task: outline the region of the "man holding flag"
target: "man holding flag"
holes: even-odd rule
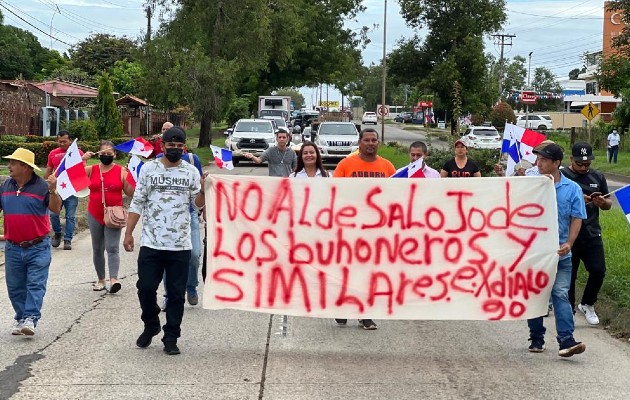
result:
[[[64,250],[72,250],[71,242],[74,234],[76,221],[75,215],[78,204],[78,197],[72,194],[63,200],[62,206],[65,210],[65,231],[63,235],[61,226],[60,213],[50,213],[50,220],[54,234],[51,243],[52,247],[59,247],[63,236]],[[57,141],[58,147],[50,152],[48,156],[47,165],[44,175],[45,180],[51,175],[59,176],[57,171],[69,148],[72,143],[72,139],[68,131],[62,130],[57,134]],[[78,153],[79,159],[83,156],[83,152],[78,148]]]
[[[428,155],[428,149],[425,143],[421,141],[414,141],[409,148],[409,152],[410,164],[397,170],[395,174],[391,177],[414,178],[440,178],[439,172],[427,165],[425,159]]]

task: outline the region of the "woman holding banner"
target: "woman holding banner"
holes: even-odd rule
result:
[[[117,278],[120,264],[119,250],[121,230],[105,226],[104,219],[104,206],[123,206],[122,197],[123,191],[129,198],[133,196],[134,188],[127,180],[127,170],[119,165],[113,162],[116,156],[113,143],[109,141],[102,141],[98,153],[87,152],[82,159],[87,160],[97,153],[101,162],[98,164],[86,167],[86,172],[90,180],[87,219],[92,241],[93,261],[98,280],[92,287],[94,291],[106,290],[105,281],[105,255],[107,251],[110,280],[109,293],[116,293],[121,289],[121,285]]]
[[[440,172],[440,176],[443,178],[448,177],[480,177],[481,173],[477,164],[472,160],[468,159],[467,154],[467,146],[463,140],[460,139],[455,142],[455,157],[445,163]]]
[[[305,141],[301,147],[298,153],[297,165],[296,170],[289,175],[290,178],[326,177],[330,177],[323,165],[323,161],[318,148],[312,141]]]

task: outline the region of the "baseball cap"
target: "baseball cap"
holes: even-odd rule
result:
[[[456,148],[457,144],[461,144],[465,147],[467,147],[467,145],[462,139],[458,139],[454,144],[454,148],[455,146]]]
[[[556,143],[551,140],[544,140],[544,141],[540,143],[532,149],[535,151],[536,150],[540,150],[546,147],[546,146],[550,144],[552,144]]]
[[[572,155],[575,161],[587,161],[592,160],[596,157],[593,154],[591,145],[585,142],[580,142],[574,144],[572,148]]]
[[[185,143],[186,141],[186,134],[184,130],[178,127],[172,127],[170,128],[164,132],[162,138],[163,142],[176,142]]]
[[[553,161],[562,161],[563,157],[563,152],[562,148],[558,145],[554,143],[549,144],[543,148],[538,150],[534,149],[533,153],[545,158],[549,159]]]

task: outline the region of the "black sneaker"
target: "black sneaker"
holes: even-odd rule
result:
[[[339,325],[346,325],[347,323],[347,319],[335,319],[336,323]]]
[[[373,320],[369,319],[362,319],[364,320],[359,320],[359,324],[366,330],[375,330],[377,329],[377,325],[375,324]]]
[[[530,353],[531,352],[536,353],[540,353],[544,352],[545,348],[545,343],[543,338],[531,338],[531,337],[528,339],[531,343],[528,349]]]
[[[149,328],[145,328],[141,335],[137,338],[136,345],[141,348],[145,348],[149,346],[151,344],[152,340],[153,337],[160,333],[161,329],[160,327],[156,327],[158,328],[153,330]]]
[[[572,337],[560,343],[560,349],[558,355],[562,357],[570,357],[574,355],[583,353],[586,348],[585,344],[581,342],[576,342]]]
[[[199,300],[198,295],[196,292],[187,292],[186,296],[187,298],[188,303],[192,306],[193,306],[197,305]]]
[[[66,250],[71,250],[72,248],[71,241],[69,240],[64,240],[64,245],[63,249]]]
[[[56,247],[55,248],[60,246],[62,238],[62,233],[55,233],[51,241],[51,242],[52,247]]]
[[[176,343],[177,342],[164,342],[164,352],[168,354],[169,355],[176,355],[180,354],[180,351]]]

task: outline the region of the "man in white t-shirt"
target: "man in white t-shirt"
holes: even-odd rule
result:
[[[611,133],[609,134],[607,139],[608,141],[608,161],[610,164],[613,160],[617,164],[617,159],[620,141],[620,136],[616,130],[617,129],[613,129]]]
[[[184,310],[184,299],[192,247],[191,232],[190,207],[201,208],[205,202],[205,197],[202,189],[204,180],[194,166],[181,160],[185,145],[186,135],[180,127],[172,127],[163,134],[161,147],[165,156],[145,163],[140,173],[130,208],[123,244],[126,251],[130,252],[134,250],[134,242],[133,231],[142,214],[142,231],[138,261],[138,278],[137,285],[139,302],[142,311],[141,318],[144,323],[144,330],[135,343],[138,347],[145,348],[151,344],[152,338],[160,332],[160,308],[157,303],[157,290],[164,274],[166,275],[165,284],[169,299],[169,305],[166,310],[166,324],[162,327],[164,334],[162,340],[165,352],[170,355],[181,353],[176,343],[181,333],[180,327]]]

